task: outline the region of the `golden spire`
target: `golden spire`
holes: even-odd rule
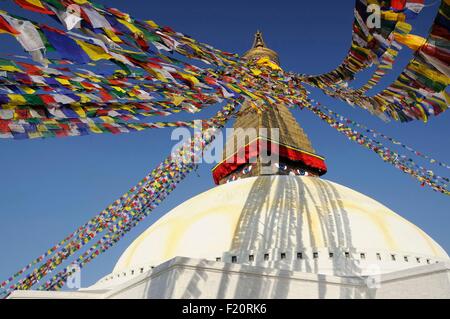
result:
[[[262,32],[261,32],[258,30],[255,35],[254,44],[253,42],[252,48],[265,47],[266,47],[265,43],[263,39]]]
[[[274,165],[270,175],[285,175],[290,174],[319,176],[325,174],[327,169],[323,158],[317,155],[308,137],[289,110],[286,105],[280,103],[267,108],[262,112],[256,112],[251,101],[247,101],[243,105],[233,126],[235,130],[232,136],[228,139],[222,156],[222,161],[213,170],[213,176],[216,184],[222,184],[237,178],[243,178],[263,175],[267,174],[265,169],[268,165],[261,161],[262,146],[259,141],[267,141],[269,153],[276,151],[279,155],[278,170]],[[255,36],[252,48],[243,56],[244,59],[263,58],[267,57],[273,62],[279,65],[278,54],[274,51],[266,47],[261,32],[258,31]],[[245,133],[254,131],[257,136],[250,136]],[[277,129],[279,134],[273,135],[271,129]],[[257,160],[250,163],[251,158]],[[271,147],[277,143],[278,147]]]
[[[243,58],[246,59],[269,57],[271,61],[279,65],[279,58],[277,53],[267,47],[264,41],[262,32],[258,30],[255,35],[253,45],[251,49],[244,54]]]

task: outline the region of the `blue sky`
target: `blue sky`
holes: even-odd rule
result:
[[[45,251],[116,199],[142,178],[166,156],[175,142],[170,140],[170,130],[150,130],[145,132],[120,135],[96,135],[70,138],[23,141],[0,140],[0,219],[0,281]],[[278,52],[284,69],[307,74],[317,74],[330,71],[340,63],[346,54],[351,41],[354,0],[334,1],[215,1],[108,0],[99,2],[118,8],[137,17],[154,20],[160,24],[170,26],[201,41],[227,51],[243,53],[252,45],[254,31],[261,29],[267,44]],[[326,158],[329,171],[325,178],[357,190],[379,201],[422,228],[448,251],[450,251],[450,198],[419,185],[416,180],[383,162],[372,152],[348,140],[308,111],[295,110],[293,114],[308,134],[316,150]],[[361,109],[352,107],[312,90],[314,98],[336,111],[380,131],[444,162],[450,162],[449,133],[450,111],[426,123],[384,123]],[[167,211],[193,196],[214,187],[210,171],[213,165],[202,165],[197,173],[191,174],[154,213],[126,236],[117,246],[98,258],[83,271],[82,284],[87,286],[111,271],[120,254],[141,232]],[[416,34],[426,35],[437,9],[437,4],[424,9],[423,15],[414,21]],[[411,52],[404,49],[395,67],[377,89],[382,89],[395,79],[411,57]],[[0,35],[1,53],[21,52],[17,43],[8,35]],[[9,1],[1,1],[0,9],[30,17],[35,17],[19,9]],[[367,79],[367,73],[356,80],[355,86]],[[436,168],[436,172],[448,177],[448,171]],[[198,117],[206,117],[215,111],[211,110]]]

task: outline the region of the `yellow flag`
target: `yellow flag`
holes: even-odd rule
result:
[[[401,13],[397,13],[393,11],[387,11],[383,12],[382,10],[381,15],[382,13],[382,18],[389,21],[405,21],[406,19],[406,18],[405,14]]]
[[[28,132],[28,136],[30,139],[39,138],[43,137],[43,134],[39,132]]]
[[[70,81],[66,80],[68,79],[59,78],[55,78],[55,80],[64,85],[71,85]]]
[[[22,72],[21,70],[16,67],[12,65],[0,65],[0,71],[13,72]]]
[[[279,70],[281,69],[278,65],[271,61],[269,57],[262,57],[256,62],[257,64],[269,66],[271,68],[275,70]]]
[[[85,52],[92,60],[97,61],[102,59],[106,59],[107,60],[111,59],[111,55],[108,54],[102,47],[88,43],[82,40],[76,39],[75,40],[77,43]]]
[[[113,88],[117,91],[122,93],[126,93],[126,91],[120,87],[118,86],[110,86]]]
[[[26,103],[26,100],[22,95],[18,94],[8,94],[9,99],[11,104],[21,104],[19,105]]]
[[[411,49],[415,51],[416,51],[426,43],[427,41],[426,39],[420,36],[411,34],[403,35],[397,34],[399,33],[394,33],[396,41],[407,46]]]
[[[115,123],[114,119],[109,116],[100,116],[99,119],[101,119],[103,122],[111,124]]]
[[[398,52],[395,50],[391,48],[388,48],[387,52],[391,55],[394,56],[398,55]]]
[[[106,28],[103,28],[104,33],[105,32],[109,39],[110,39],[116,43],[122,43],[122,41],[113,31]]]
[[[126,105],[120,105],[120,109],[127,110],[131,113],[135,113],[135,110],[132,108]]]
[[[131,23],[125,20],[121,19],[117,19],[120,23],[124,25],[132,32],[136,34],[143,34],[143,32]]]
[[[444,97],[446,101],[447,105],[450,105],[450,95],[446,92],[444,90],[443,95],[444,93]]]
[[[173,95],[172,97],[172,101],[175,106],[179,106],[185,99],[184,97],[176,95]]]
[[[251,69],[251,72],[256,76],[260,75],[262,72],[261,70],[257,69]]]
[[[404,22],[397,22],[396,26],[394,27],[398,30],[406,34],[406,33],[410,33],[412,30],[412,25],[408,23]]]
[[[89,123],[88,125],[90,130],[94,133],[102,133],[102,130],[99,128],[93,123]]]
[[[423,107],[420,103],[415,103],[414,105],[416,109],[420,111],[421,115],[421,118],[425,124],[426,123],[428,122],[428,117]]]
[[[150,73],[154,75],[155,75],[156,78],[161,81],[165,83],[168,83],[169,81],[162,73],[152,69],[147,69],[149,68],[145,69]]]
[[[48,131],[47,127],[43,124],[37,124],[37,130],[40,132],[46,132]]]
[[[437,82],[444,83],[445,85],[449,85],[450,83],[450,78],[441,73],[427,67],[426,65],[417,62],[415,63],[411,63],[409,66],[410,69],[418,73],[423,75],[429,79],[430,79]]]
[[[202,51],[196,44],[192,43],[189,44],[191,47],[192,48],[197,52],[202,52]]]
[[[199,84],[199,80],[193,76],[189,75],[190,74],[179,73],[182,77],[188,80],[189,80],[195,84],[193,85],[197,85]]]
[[[36,92],[34,89],[27,87],[22,87],[22,90],[26,92],[24,93],[31,94],[32,94]]]
[[[42,9],[46,9],[40,0],[27,0],[27,2],[34,6],[38,7]]]
[[[141,131],[145,129],[145,128],[139,125],[135,125],[131,123],[127,125],[129,125],[129,126],[137,130],[137,131]]]
[[[155,29],[159,28],[159,27],[155,22],[151,20],[146,20],[148,21],[145,21],[149,26]]]
[[[242,88],[242,91],[247,95],[252,98],[252,99],[257,100],[260,98],[249,91],[245,89]]]
[[[79,117],[84,118],[86,117],[86,114],[81,106],[77,105],[71,105],[71,107],[75,113],[76,112],[79,116]]]

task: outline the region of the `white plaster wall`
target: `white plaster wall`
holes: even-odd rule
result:
[[[58,292],[16,291],[9,298],[14,299],[35,298],[39,299],[58,298],[89,298],[112,299],[121,298],[141,299],[182,298],[192,299],[207,298],[216,298],[281,299],[285,298],[306,299],[328,298],[332,299],[345,298],[399,298],[404,299],[427,298],[441,298],[450,299],[450,263],[442,263],[420,266],[387,274],[375,278],[380,284],[373,288],[367,286],[367,277],[345,277],[331,276],[234,264],[187,258],[177,257],[159,266],[128,281],[109,289],[88,288],[75,292]]]
[[[177,258],[155,269],[152,274],[128,288],[124,287],[108,294],[108,298],[140,298],[146,296],[146,298],[184,298],[188,299],[215,298],[235,299],[233,298],[268,299],[293,298],[297,299],[338,298],[450,298],[450,264],[443,263],[421,266],[388,274],[381,275],[375,279],[379,281],[379,286],[371,288],[367,287],[367,279],[358,277],[343,277],[322,275],[233,264],[222,263],[183,258]]]

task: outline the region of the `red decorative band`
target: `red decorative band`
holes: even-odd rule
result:
[[[277,151],[280,159],[286,159],[303,164],[307,168],[311,169],[319,175],[323,175],[328,171],[324,160],[325,159],[317,155],[298,149],[293,148],[289,146],[273,142],[268,140],[263,143],[258,142],[262,139],[257,139],[245,146],[245,153],[241,149],[219,164],[212,170],[214,182],[218,185],[220,180],[232,173],[245,163],[249,163],[250,159],[255,158],[260,152],[269,150],[273,153]],[[279,146],[272,148],[272,144],[276,144]]]

